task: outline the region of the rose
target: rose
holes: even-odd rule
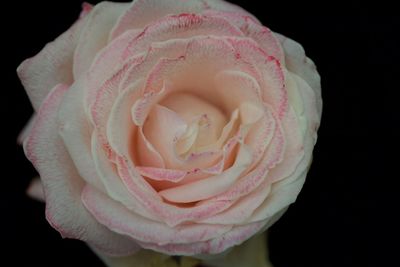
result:
[[[46,202],[46,217],[50,224],[64,236],[83,240],[96,250],[114,256],[128,255],[144,248],[172,255],[217,254],[243,242],[273,224],[296,198],[304,182],[311,158],[322,107],[318,72],[299,44],[271,31],[243,9],[223,1],[138,0],[130,4],[103,2],[93,7],[85,3],[80,18],[70,29],[47,46],[36,56],[23,62],[17,70],[36,113],[22,137],[26,154],[40,174]],[[35,183],[30,191],[37,194],[39,186]]]

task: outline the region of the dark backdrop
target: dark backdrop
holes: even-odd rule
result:
[[[283,1],[238,1],[231,1],[237,3],[254,14],[267,26],[298,41],[304,46],[309,57],[315,61],[322,78],[322,90],[324,108],[318,143],[314,152],[314,161],[306,183],[296,203],[292,205],[282,219],[271,228],[270,241],[271,258],[276,267],[359,267],[391,266],[390,257],[396,251],[396,245],[386,246],[390,240],[395,241],[389,227],[394,224],[391,214],[396,214],[399,208],[392,208],[396,202],[398,189],[391,184],[400,175],[391,172],[390,167],[395,166],[399,157],[395,139],[399,137],[398,101],[394,93],[399,90],[399,23],[394,10],[381,2],[367,7],[364,1],[329,2],[322,1],[318,4],[300,1],[294,4]],[[0,54],[2,64],[1,101],[2,140],[1,215],[1,260],[12,260],[12,266],[103,266],[100,262],[82,242],[73,240],[62,240],[59,234],[49,226],[44,217],[44,205],[25,197],[25,190],[35,171],[15,142],[16,136],[33,111],[14,70],[22,60],[35,54],[47,43],[66,30],[79,14],[81,0],[68,1],[9,1],[2,9],[2,50]]]

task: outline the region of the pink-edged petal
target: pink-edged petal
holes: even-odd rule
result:
[[[159,192],[161,196],[169,201],[179,203],[188,203],[206,199],[219,194],[227,190],[240,176],[248,167],[251,163],[251,151],[243,143],[241,146],[234,164],[229,168],[219,175],[214,176],[191,183],[179,186],[174,188],[163,190]]]
[[[274,182],[281,180],[287,177],[293,173],[301,160],[303,159],[304,155],[304,138],[303,134],[301,130],[301,126],[292,108],[290,108],[288,112],[281,122],[283,130],[285,137],[285,149],[282,161],[273,168],[269,174],[268,179],[269,181]]]
[[[245,139],[245,143],[249,145],[253,152],[253,162],[251,168],[257,165],[263,156],[264,153],[271,141],[275,132],[276,122],[271,112],[268,108],[265,108],[263,117],[257,122],[253,125]]]
[[[127,73],[122,82],[119,89],[123,90],[128,87],[138,79],[138,77],[149,77],[151,69],[160,61],[168,59],[177,60],[181,58],[184,54],[187,46],[188,40],[184,39],[175,39],[162,42],[158,42],[152,43],[150,47],[143,54],[142,61],[138,64],[132,66]],[[143,94],[144,93],[148,93],[151,91],[155,92],[159,92],[166,84],[169,89],[168,83],[170,82],[166,79],[162,82],[161,86],[152,90],[144,90]]]
[[[135,127],[134,123],[132,123],[131,112],[136,107],[141,106],[140,112],[133,112],[132,117],[138,113],[142,114],[147,113],[143,116],[146,118],[148,113],[143,110],[148,106],[152,106],[153,102],[156,103],[163,91],[158,94],[154,94],[142,97],[141,94],[142,79],[138,79],[125,90],[118,95],[113,104],[107,125],[107,138],[110,145],[115,153],[128,157],[137,164],[147,166],[158,167],[162,168],[165,167],[163,159],[159,153],[147,139],[143,132],[142,127]],[[142,104],[137,104],[139,102]]]
[[[116,99],[119,94],[119,86],[122,80],[131,66],[137,64],[143,59],[139,56],[129,60],[122,65],[111,77],[104,82],[100,88],[94,90],[98,90],[91,93],[95,95],[88,95],[91,105],[89,105],[89,108],[92,121],[99,136],[99,140],[102,144],[107,153],[110,158],[113,152],[108,141],[107,134],[107,124],[111,110]]]
[[[82,8],[79,18],[82,18],[89,14],[92,9],[93,9],[93,5],[89,3],[85,2],[82,3]]]
[[[270,193],[271,187],[267,182],[265,182],[255,190],[249,194],[237,200],[235,204],[228,209],[220,213],[205,220],[201,221],[201,223],[222,224],[229,222],[236,225],[240,224],[244,224],[248,223],[248,220],[253,213],[264,201]]]
[[[136,127],[132,122],[130,112],[132,105],[134,105],[136,99],[141,98],[141,91],[140,89],[143,84],[142,79],[138,79],[126,90],[120,93],[115,99],[109,114],[108,115],[108,120],[106,120],[107,116],[106,114],[101,114],[102,117],[107,125],[106,134],[107,140],[115,153],[126,156],[130,153],[132,149],[136,144],[134,141],[134,135],[136,131]]]
[[[195,256],[202,256],[198,254],[217,254],[221,253],[230,248],[234,246],[242,243],[261,230],[266,224],[270,224],[269,220],[264,222],[260,222],[237,226],[233,227],[232,230],[216,238],[203,242],[198,242],[187,244],[171,244],[161,245],[153,243],[149,243],[139,242],[142,247],[145,248],[154,250],[163,253],[175,255]]]
[[[303,48],[300,44],[295,41],[280,34],[274,33],[279,40],[283,48],[285,54],[285,58],[286,66],[289,71],[294,73],[306,81],[314,91],[316,96],[318,114],[321,116],[322,110],[321,85],[320,82],[320,77],[317,71],[316,67],[314,63],[311,59],[307,57]]]
[[[222,11],[235,12],[251,16],[253,16],[239,7],[224,1],[207,0],[203,1],[191,0],[187,1],[177,0],[138,0],[133,2],[129,8],[120,18],[118,22],[112,31],[109,39],[113,39],[127,30],[132,29],[140,29],[151,23],[171,14],[194,13],[199,13],[206,10],[212,9]]]
[[[283,117],[288,108],[288,100],[287,91],[285,87],[285,74],[280,62],[280,61],[273,57],[268,55],[262,50],[258,44],[253,41],[246,39],[232,39],[230,41],[237,53],[239,53],[244,60],[250,62],[256,66],[261,76],[261,81],[259,81],[262,91],[263,100],[274,108],[277,113],[279,118]]]
[[[178,182],[182,180],[187,175],[187,171],[160,168],[148,167],[136,167],[136,168],[141,175],[156,181],[161,181]]]
[[[245,14],[234,12],[223,12],[212,10],[208,10],[203,13],[211,16],[215,16],[224,18],[233,24],[240,28],[244,35],[252,39],[259,44],[266,54],[275,58],[284,64],[284,53],[279,41],[270,29],[262,25],[258,20],[253,17],[249,16]]]
[[[113,39],[129,29],[140,29],[153,22],[158,20],[163,17],[170,14],[189,13],[193,13],[197,11],[202,9],[203,5],[200,1],[186,1],[166,0],[162,1],[156,0],[138,0],[133,2],[129,8],[126,11],[120,18],[118,22],[113,29],[110,35],[110,39]]]
[[[156,104],[161,101],[160,100],[166,96],[167,92],[169,86],[164,83],[164,86],[158,91],[151,91],[146,93],[141,97],[135,101],[131,107],[130,114],[131,112],[131,118],[135,125],[139,126],[143,126],[144,123],[149,113],[155,104]]]
[[[197,36],[243,36],[243,33],[238,28],[222,18],[216,17],[211,17],[193,14],[188,14],[175,15],[166,17],[153,23],[147,27],[135,38],[131,41],[124,52],[123,59],[125,59],[140,52],[144,51],[154,42],[158,42],[173,39],[185,39]]]
[[[52,90],[44,101],[39,111],[30,135],[24,144],[24,149],[28,158],[33,164],[40,174],[46,198],[46,217],[50,224],[61,233],[63,237],[67,237],[84,240],[89,243],[107,253],[117,255],[125,255],[135,251],[139,248],[131,239],[114,233],[99,224],[87,211],[82,204],[80,198],[80,194],[84,184],[83,180],[79,176],[67,152],[61,139],[57,133],[58,129],[57,112],[62,99],[69,86],[64,85],[58,85]]]
[[[128,210],[122,205],[114,201],[99,191],[87,185],[82,192],[82,199],[85,206],[98,221],[113,231],[120,234],[129,236],[138,241],[155,243],[161,245],[180,243],[180,244],[205,241],[219,236],[229,231],[232,226],[228,225],[194,224],[188,224],[175,227],[170,227],[161,222],[152,221],[144,218]]]
[[[81,79],[73,84],[65,94],[59,108],[58,117],[59,125],[59,129],[58,131],[73,162],[80,176],[88,183],[103,191],[105,190],[102,182],[98,176],[93,160],[91,149],[91,137],[93,130],[93,128],[86,116],[84,109],[84,88]]]
[[[53,87],[60,83],[69,85],[74,81],[72,69],[74,52],[76,48],[81,31],[87,21],[87,16],[83,17],[84,18],[79,19],[64,33],[52,42],[47,44],[37,55],[22,62],[19,66],[17,70],[18,75],[26,91],[34,109],[36,112],[38,110],[42,102]]]
[[[73,65],[73,76],[75,80],[79,79],[89,68],[98,52],[107,45],[109,33],[119,17],[128,6],[128,3],[121,3],[101,2],[94,7],[89,14],[87,22],[79,38],[78,44],[75,51]]]
[[[203,205],[190,207],[183,209],[180,207],[163,202],[161,198],[153,188],[144,180],[133,166],[129,165],[127,160],[120,157],[116,157],[119,175],[130,193],[150,212],[155,216],[160,216],[165,223],[171,227],[173,227],[184,222],[190,222],[206,218],[222,211],[229,207],[234,202],[230,200],[217,201]]]
[[[22,145],[25,139],[28,137],[34,123],[35,117],[36,117],[35,114],[33,114],[25,125],[23,129],[22,129],[17,138],[17,144]]]
[[[146,55],[141,63],[131,68],[124,79],[121,88],[125,88],[135,81],[139,77],[147,77],[146,87],[144,93],[160,91],[166,81],[170,82],[174,91],[185,90],[195,92],[202,98],[212,103],[216,101],[210,97],[214,92],[213,77],[219,72],[226,69],[237,70],[253,75],[257,73],[255,67],[239,58],[235,57],[235,51],[232,46],[225,37],[206,36],[198,36],[188,39],[181,39],[171,40],[163,42],[153,43],[147,51]],[[195,79],[196,83],[192,83]]]
[[[135,30],[130,30],[111,42],[107,46],[97,53],[96,57],[94,58],[85,78],[86,78],[86,82],[87,92],[86,100],[90,105],[93,96],[100,87],[121,64],[120,59],[124,50],[131,39],[135,37],[139,32]]]
[[[98,141],[96,134],[92,134],[92,151],[95,167],[97,172],[105,187],[107,191],[107,195],[111,198],[123,204],[127,208],[140,215],[146,218],[153,220],[158,220],[159,218],[157,214],[149,212],[139,200],[133,195],[129,191],[125,186],[118,174],[116,166],[111,162],[110,162],[101,146]]]
[[[45,202],[45,197],[43,189],[42,183],[39,177],[33,178],[29,185],[26,192],[28,196],[36,200],[41,202]]]

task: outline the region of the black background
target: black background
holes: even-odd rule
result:
[[[399,136],[398,99],[395,92],[399,90],[399,21],[395,9],[381,2],[366,6],[364,1],[347,1],[343,3],[336,1],[315,3],[299,1],[295,4],[284,1],[250,1],[231,1],[240,5],[255,15],[268,27],[300,42],[304,47],[308,56],[314,60],[322,77],[322,92],[324,103],[323,117],[313,163],[306,183],[297,201],[282,218],[271,228],[270,241],[271,258],[276,267],[365,267],[394,266],[390,259],[396,255],[399,246],[390,228],[395,225],[392,217],[400,210],[395,207],[399,190],[393,183],[400,175],[389,168],[395,168],[399,158],[396,140]],[[35,171],[15,142],[16,136],[33,111],[15,72],[16,67],[26,58],[34,55],[48,42],[54,39],[71,25],[79,13],[81,1],[63,1],[9,1],[2,9],[2,48],[0,55],[2,65],[1,90],[2,151],[0,202],[1,206],[1,262],[11,260],[10,264],[0,264],[2,266],[102,266],[102,264],[82,242],[74,240],[62,240],[59,234],[49,226],[44,217],[44,205],[25,197],[25,190]]]

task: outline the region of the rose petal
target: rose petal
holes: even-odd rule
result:
[[[191,183],[158,192],[161,196],[169,201],[179,203],[188,203],[206,199],[219,194],[227,190],[235,182],[251,163],[251,151],[242,143],[238,155],[233,166],[224,171],[222,174],[204,179]]]
[[[80,201],[80,193],[84,185],[83,181],[75,170],[74,165],[65,149],[61,139],[57,133],[58,128],[57,121],[57,111],[63,96],[68,88],[66,85],[58,85],[52,90],[44,101],[39,111],[30,135],[24,144],[24,149],[28,158],[34,165],[41,177],[46,198],[46,217],[50,224],[61,233],[63,237],[69,237],[83,240],[108,253],[118,255],[125,255],[133,252],[137,250],[138,246],[130,239],[112,232],[108,230],[91,217]]]
[[[147,50],[151,43],[174,39],[187,39],[196,36],[209,36],[213,35],[218,36],[243,36],[243,33],[239,29],[222,18],[216,17],[211,17],[193,14],[181,14],[166,17],[156,21],[147,27],[135,38],[130,41],[124,53],[123,58],[124,60],[129,57],[136,54]]]
[[[226,200],[212,202],[197,206],[190,207],[183,209],[180,207],[163,202],[161,198],[153,188],[144,180],[133,166],[129,165],[127,160],[121,157],[116,158],[119,174],[126,187],[133,196],[150,212],[155,216],[160,216],[162,219],[168,226],[173,227],[184,222],[194,221],[206,218],[222,211],[230,206],[234,201]]]
[[[229,248],[242,243],[259,231],[265,224],[270,222],[260,222],[256,223],[232,227],[232,230],[216,238],[203,242],[196,242],[188,244],[174,244],[160,245],[153,243],[148,243],[140,242],[140,245],[144,248],[151,249],[163,253],[175,255],[180,255],[200,257],[203,255],[212,254],[218,254],[223,252]]]
[[[215,86],[218,99],[221,99],[221,105],[226,111],[231,111],[239,107],[240,103],[244,102],[248,102],[259,103],[261,99],[261,89],[257,81],[251,76],[243,72],[234,70],[223,70],[215,76]]]
[[[119,92],[118,88],[122,80],[131,66],[138,64],[142,61],[142,56],[138,55],[140,56],[133,58],[126,62],[108,79],[101,86],[94,95],[88,96],[91,102],[90,108],[90,114],[94,125],[96,129],[99,136],[99,140],[102,144],[107,153],[110,158],[113,152],[108,141],[107,134],[107,124],[112,107]]]
[[[279,163],[282,161],[284,155],[286,143],[284,137],[284,132],[275,112],[270,112],[275,122],[274,132],[271,140],[266,151],[263,156],[259,164],[252,170],[238,181],[228,190],[224,193],[217,196],[208,200],[211,202],[215,201],[228,200],[235,200],[238,198],[248,194],[263,183],[267,177],[268,172],[272,169]]]
[[[250,168],[256,167],[263,156],[264,153],[271,141],[273,137],[274,131],[275,133],[276,122],[270,110],[266,107],[264,110],[264,114],[262,118],[257,122],[253,126],[249,131],[248,136],[246,136],[245,143],[249,145],[253,152],[253,162]]]
[[[263,49],[266,54],[275,58],[284,64],[284,53],[279,41],[270,29],[262,25],[258,20],[253,17],[249,16],[245,14],[234,12],[222,12],[214,10],[207,10],[204,14],[212,16],[220,17],[224,18],[233,24],[240,28],[244,35],[252,39],[259,44],[261,49]]]
[[[157,222],[146,219],[128,210],[122,205],[112,200],[100,192],[89,186],[85,186],[82,195],[82,200],[85,206],[98,221],[113,231],[120,234],[129,236],[139,241],[155,243],[161,245],[178,243],[182,244],[184,243],[201,242],[222,235],[230,230],[232,226],[226,225],[196,224],[189,224],[171,228],[161,222]]]
[[[38,110],[42,102],[53,87],[60,83],[70,85],[73,81],[72,65],[74,52],[82,29],[87,21],[87,15],[86,17],[79,19],[64,33],[52,42],[47,44],[37,55],[22,62],[19,66],[17,70],[18,75],[26,91],[34,109],[36,112]]]
[[[304,155],[304,137],[302,132],[301,127],[292,108],[290,108],[288,113],[285,116],[281,122],[285,137],[285,150],[282,161],[273,168],[270,172],[268,178],[269,181],[274,182],[281,180],[287,177],[293,173],[301,160],[303,159]]]
[[[144,134],[142,129],[141,127],[138,129],[137,148],[135,151],[137,154],[137,164],[143,166],[152,166],[160,168],[165,168],[165,164],[163,159],[160,154],[154,147],[147,139]]]
[[[237,200],[235,204],[228,209],[216,215],[201,221],[201,223],[222,224],[228,222],[236,225],[248,223],[248,219],[253,213],[264,201],[270,193],[271,187],[268,182],[265,182],[255,190],[249,194]]]
[[[143,130],[144,134],[150,142],[160,154],[162,156],[167,167],[173,165],[174,161],[177,157],[174,146],[179,137],[186,131],[187,125],[185,121],[177,114],[173,111],[165,107],[160,105],[156,105],[152,110],[148,117]],[[161,135],[164,138],[160,138]]]
[[[304,171],[294,182],[288,184],[280,185],[282,186],[277,185],[273,185],[273,190],[264,202],[264,203],[257,208],[251,217],[250,222],[255,222],[264,220],[275,215],[279,211],[285,208],[295,201],[305,181],[306,173],[308,172]]]
[[[76,81],[79,77],[88,70],[98,52],[107,45],[108,39],[108,34],[119,17],[128,6],[128,3],[119,3],[101,2],[95,6],[89,14],[87,22],[80,35],[73,59],[73,76]]]
[[[122,181],[118,174],[116,167],[110,162],[100,144],[97,139],[97,135],[93,132],[92,139],[92,152],[95,166],[96,170],[106,189],[107,195],[111,198],[123,204],[127,208],[144,217],[154,220],[159,220],[159,216],[148,211],[135,196],[131,194]]]
[[[144,123],[147,118],[147,117],[154,105],[158,103],[163,98],[166,96],[169,85],[168,88],[165,82],[164,85],[160,90],[156,92],[152,91],[144,94],[143,96],[138,99],[138,97],[132,99],[137,99],[132,105],[130,105],[131,107],[131,112],[130,110],[132,120],[136,125],[141,127]]]
[[[119,67],[121,67],[121,63],[120,59],[124,50],[131,39],[135,37],[139,32],[135,30],[131,30],[126,32],[110,43],[100,51],[98,52],[91,65],[87,73],[86,78],[87,95],[86,98],[88,100],[93,96],[105,81],[109,78],[110,72],[112,72]],[[93,102],[87,101],[89,105]],[[123,61],[122,65],[125,63]]]
[[[316,69],[316,67],[313,61],[305,55],[305,51],[301,45],[295,41],[280,34],[274,33],[279,40],[284,50],[285,54],[285,59],[288,70],[296,74],[307,82],[314,91],[316,96],[317,105],[317,109],[319,116],[321,116],[322,110],[322,103],[321,92],[320,77]]]
[[[277,113],[279,118],[283,117],[288,107],[288,100],[287,91],[285,87],[285,78],[283,69],[280,63],[276,58],[269,56],[262,50],[258,44],[247,39],[231,38],[230,41],[237,53],[239,53],[244,60],[251,63],[256,66],[262,77],[259,82],[262,90],[263,100],[274,108]]]
[[[91,137],[93,128],[86,116],[83,105],[84,87],[81,80],[74,83],[65,94],[61,102],[58,113],[59,129],[59,133],[72,160],[80,176],[88,183],[103,191],[105,190],[102,182],[98,176],[93,161],[91,150]]]
[[[136,168],[140,174],[144,176],[153,180],[160,181],[165,181],[176,182],[174,183],[181,181],[187,175],[186,171],[161,168],[145,167],[136,167]]]
[[[294,80],[299,93],[304,104],[304,115],[300,114],[299,117],[300,122],[306,123],[305,127],[308,128],[309,133],[313,136],[315,143],[317,136],[317,131],[319,127],[321,116],[320,110],[318,108],[318,104],[321,100],[312,88],[301,78],[295,74],[291,73],[291,76]]]
[[[171,14],[194,13],[198,13],[204,10],[211,9],[223,11],[233,11],[251,16],[253,16],[241,8],[239,7],[224,1],[219,1],[211,0],[201,1],[191,0],[187,1],[165,0],[138,0],[133,2],[126,12],[122,15],[112,31],[110,37],[112,39],[129,29],[140,29],[153,22],[158,20],[167,15]]]

